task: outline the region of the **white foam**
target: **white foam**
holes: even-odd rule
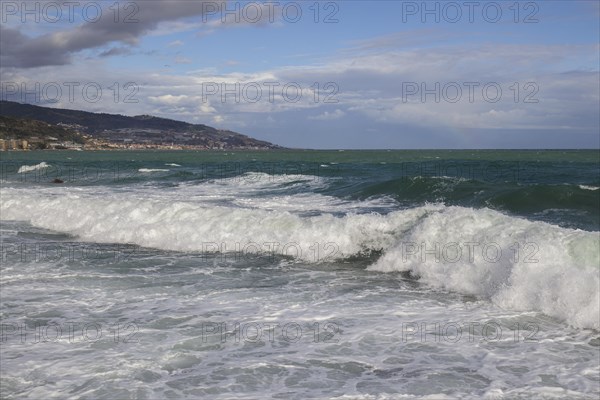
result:
[[[181,167],[181,165],[174,163],[167,163],[164,165],[168,166]]]
[[[409,271],[431,286],[486,298],[502,307],[519,310],[535,310],[563,320],[576,327],[600,328],[600,276],[599,233],[567,229],[545,223],[510,217],[488,209],[477,210],[459,207],[448,207],[442,212],[430,215],[417,225],[398,243],[369,268],[378,271]],[[435,250],[436,243],[440,246]]]
[[[358,213],[376,210],[388,210],[398,204],[394,199],[387,197],[372,198],[360,201],[346,200],[314,192],[315,190],[327,187],[334,178],[326,178],[312,175],[294,174],[273,175],[260,172],[251,172],[241,175],[202,182],[191,182],[181,183],[171,191],[159,193],[162,199],[166,195],[172,200],[181,200],[235,206],[242,208],[251,208],[275,211],[286,211],[300,213],[339,213],[354,212]],[[149,193],[143,193],[146,198]]]
[[[217,250],[207,247],[207,243],[225,244],[225,249],[230,251],[250,243],[267,243],[294,244],[301,252],[291,249],[285,253],[307,261],[319,261],[310,247],[317,243],[330,254],[334,249],[325,244],[334,243],[336,251],[330,259],[338,259],[369,251],[385,249],[394,243],[403,230],[407,229],[427,213],[437,210],[442,206],[427,206],[385,215],[375,214],[349,215],[337,217],[331,214],[303,217],[288,211],[234,208],[166,198],[135,197],[127,193],[116,193],[101,196],[92,191],[32,192],[25,189],[7,189],[2,197],[1,210],[3,219],[23,220],[44,228],[72,234],[89,241],[100,242],[134,243],[143,246],[176,251],[206,251]]]
[[[275,199],[275,194],[279,192],[285,197],[291,190],[305,193],[316,198],[326,198],[333,200],[331,196],[323,196],[312,192],[316,189],[325,187],[330,183],[327,179],[312,175],[292,174],[273,175],[260,172],[250,172],[245,174],[202,182],[192,182],[180,183],[176,189],[171,195],[177,196],[182,199],[199,198],[218,200],[223,199],[231,200],[241,205],[247,206],[251,204],[260,208],[268,202]],[[266,193],[270,196],[265,200]]]
[[[51,167],[50,166],[50,165],[45,162],[42,162],[36,165],[25,165],[21,166],[17,172],[18,173],[24,173],[42,169]]]
[[[161,172],[167,172],[170,170],[168,169],[153,169],[145,168],[142,168],[138,169],[138,172],[146,173]]]
[[[600,189],[600,187],[591,186],[585,185],[579,185],[579,189],[580,188],[584,190],[588,190],[593,191]]]
[[[327,183],[326,179],[315,175],[295,174],[283,174],[275,175],[262,172],[247,172],[245,174],[213,180],[207,183],[224,187],[232,187],[236,190],[246,187],[252,187],[258,189],[262,189],[278,187],[284,185],[289,189],[291,184],[304,185],[314,188],[319,187],[325,187]]]
[[[287,195],[278,203],[275,197],[268,197],[275,204],[267,204],[271,209],[219,205],[190,196],[190,190],[206,190],[218,197],[244,186],[270,186],[271,182],[226,182],[220,181],[166,192],[158,190],[107,191],[101,192],[88,188],[4,189],[0,203],[1,219],[27,221],[35,226],[74,235],[83,240],[101,243],[131,243],[164,250],[200,252],[257,251],[287,255],[309,262],[331,261],[380,251],[384,254],[369,269],[382,272],[409,271],[431,286],[485,298],[503,308],[538,311],[563,320],[576,327],[600,328],[599,233],[565,228],[508,216],[491,210],[429,205],[383,214],[378,213],[334,215],[327,210],[353,209],[347,204],[336,206],[332,199],[318,194]],[[455,260],[452,245],[446,247],[446,257],[436,260],[435,254],[408,254],[406,246],[411,243],[429,250],[454,243],[463,246],[462,258]],[[322,214],[305,216],[292,211],[301,211],[318,197],[321,204],[312,204]],[[472,258],[468,256],[466,243],[476,243]],[[493,261],[495,249],[500,249],[501,257]],[[519,257],[515,258],[515,244],[519,244]],[[487,260],[481,251],[488,245]],[[297,178],[288,176],[285,180],[288,184]]]

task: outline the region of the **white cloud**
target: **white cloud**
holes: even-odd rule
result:
[[[332,112],[326,111],[323,113],[319,115],[315,116],[309,116],[308,119],[315,120],[320,120],[324,121],[329,120],[335,120],[341,118],[345,115],[345,112],[339,109],[336,109],[336,110]]]

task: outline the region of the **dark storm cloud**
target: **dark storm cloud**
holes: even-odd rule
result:
[[[138,10],[128,9],[117,23],[111,10],[104,10],[103,16],[96,22],[85,22],[79,25],[72,25],[61,31],[46,34],[36,37],[30,37],[22,33],[23,29],[4,26],[0,27],[0,46],[2,50],[0,57],[0,66],[5,67],[14,67],[27,68],[54,65],[64,65],[70,63],[72,54],[87,49],[96,48],[114,42],[119,42],[130,45],[135,45],[140,37],[156,27],[160,22],[173,21],[181,18],[201,15],[205,10],[204,1],[164,0],[160,1],[136,1]],[[122,21],[131,14],[128,22]]]
[[[31,67],[45,65],[60,65],[68,63],[69,58],[68,53],[64,53],[53,51],[42,51],[36,52],[37,45],[32,45],[32,40],[20,32],[20,30],[8,28],[0,25],[0,47],[2,50],[0,54],[0,66],[5,67],[21,67],[26,66]]]

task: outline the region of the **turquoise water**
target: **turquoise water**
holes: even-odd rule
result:
[[[23,398],[312,398],[596,398],[600,391],[599,340],[600,159],[598,151],[459,151],[92,152],[55,152],[1,153],[2,293],[2,398]]]

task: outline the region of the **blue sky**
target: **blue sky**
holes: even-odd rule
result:
[[[462,1],[452,2],[370,1],[238,2],[178,0],[142,1],[77,1],[71,11],[64,1],[30,2],[27,14],[22,2],[2,1],[1,17],[2,25],[0,66],[3,99],[50,106],[131,115],[147,114],[205,124],[236,131],[285,146],[309,148],[600,148],[599,121],[600,95],[599,66],[600,6],[598,1]],[[90,101],[82,87],[102,88],[101,94]],[[76,85],[70,98],[68,88]]]

